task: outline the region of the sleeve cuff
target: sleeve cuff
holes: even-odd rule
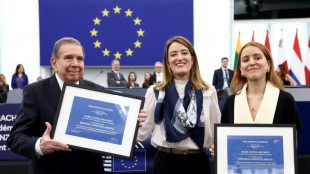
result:
[[[35,154],[38,156],[36,157],[40,157],[44,155],[43,154],[40,148],[40,143],[41,137],[36,141],[35,148]]]

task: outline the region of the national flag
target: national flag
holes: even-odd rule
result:
[[[251,41],[254,42],[255,41],[254,38],[254,32],[253,30]]]
[[[284,42],[282,34],[282,30],[281,29],[281,34],[278,47],[278,52],[277,61],[278,59],[277,63],[276,68],[277,66],[277,65],[282,64],[284,64],[288,73],[289,73],[288,63],[287,62],[287,58],[285,52]]]
[[[291,62],[290,73],[292,77],[297,83],[299,85],[305,84],[305,75],[304,66],[302,60],[299,44],[297,32],[296,30],[296,33],[293,48],[293,52]]]
[[[308,46],[307,53],[306,57],[307,56],[305,60],[305,72],[306,80],[306,84],[310,84],[310,38],[309,36]]]
[[[90,66],[110,66],[112,60],[117,59],[121,62],[121,65],[134,66],[154,66],[155,61],[163,61],[164,48],[167,40],[177,35],[183,36],[193,43],[193,0],[187,0],[183,1],[175,0],[164,1],[152,0],[143,1],[139,0],[132,0],[128,1],[124,0],[39,0],[39,7],[40,41],[40,50],[41,66],[50,66],[50,59],[53,46],[56,41],[63,37],[73,37],[80,41],[84,48],[86,56],[85,61],[85,65]]]
[[[234,71],[234,73],[237,68],[238,59],[240,51],[242,46],[241,47],[240,35],[240,31],[238,37],[237,42],[235,54],[234,65],[234,69],[233,69]]]
[[[265,42],[265,46],[269,51],[271,55],[271,51],[270,44],[268,34],[268,30],[267,30]]]

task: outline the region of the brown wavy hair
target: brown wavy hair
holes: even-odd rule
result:
[[[270,70],[267,74],[266,72],[266,81],[268,81],[272,83],[272,85],[281,90],[284,90],[281,79],[278,76],[275,72],[273,59],[269,51],[265,46],[260,43],[256,42],[249,42],[242,47],[239,54],[237,66],[232,80],[230,86],[232,93],[238,95],[240,90],[241,90],[245,83],[247,83],[247,79],[245,77],[241,76],[240,63],[241,65],[241,56],[244,49],[249,46],[253,46],[261,50],[263,53],[266,59],[266,60],[270,62]]]
[[[196,90],[206,89],[206,90],[210,88],[210,85],[203,80],[200,74],[200,72],[197,57],[194,49],[191,43],[185,38],[181,36],[175,36],[167,41],[165,48],[164,54],[163,67],[163,81],[157,84],[156,89],[164,91],[170,81],[174,79],[174,76],[169,64],[169,51],[169,47],[175,42],[183,45],[188,48],[193,60],[193,64],[190,71],[190,79],[193,85],[193,89]]]

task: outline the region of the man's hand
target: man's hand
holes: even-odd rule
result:
[[[142,121],[143,123],[146,119],[147,115],[145,110],[143,109],[139,111],[141,112],[139,113],[138,114],[139,127],[142,127]]]
[[[212,158],[216,157],[215,156],[215,150],[214,145],[211,145],[211,148],[210,146],[209,150],[211,153]]]
[[[50,133],[52,129],[52,127],[50,123],[47,122],[45,123],[47,128],[42,137],[40,143],[40,148],[43,154],[43,155],[48,154],[50,154],[56,151],[61,151],[59,150],[66,151],[71,151],[67,144],[64,144],[58,141],[51,139],[50,138]]]

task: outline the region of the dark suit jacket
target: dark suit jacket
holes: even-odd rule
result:
[[[103,163],[102,158],[100,154],[93,153],[75,149],[72,149],[72,152],[58,151],[51,154],[47,154],[38,158],[35,153],[35,144],[39,137],[41,137],[46,129],[45,122],[49,122],[53,127],[56,112],[61,92],[58,82],[54,74],[52,77],[27,85],[23,91],[23,100],[19,111],[18,112],[16,121],[7,140],[7,145],[13,152],[31,159],[29,167],[29,173],[97,173],[103,173],[104,170],[102,165]],[[79,84],[85,86],[99,88],[103,88],[103,87],[88,81],[80,79]]]
[[[125,78],[124,78],[123,74],[119,72],[120,80],[118,77],[116,73],[112,70],[109,73],[108,71],[107,77],[108,75],[107,80],[107,82],[109,87],[129,87],[129,85]],[[118,84],[116,83],[116,81],[120,81],[122,83]]]
[[[220,69],[218,69],[214,71],[213,81],[212,85],[213,84],[217,90],[219,89],[223,89],[224,83],[223,72],[221,67]],[[233,71],[229,69],[228,70],[229,77],[228,82],[228,88],[230,85],[231,81],[233,77]]]

